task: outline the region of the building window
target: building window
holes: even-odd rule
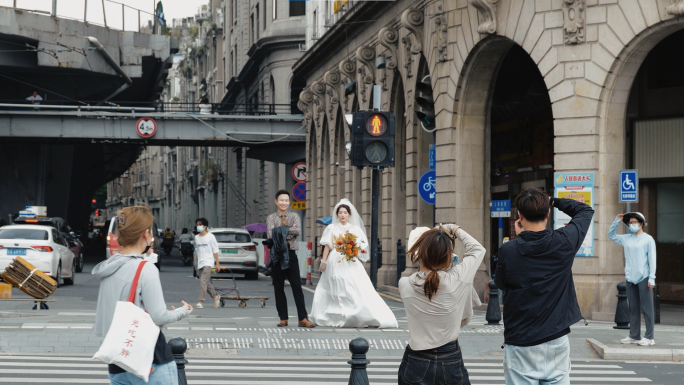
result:
[[[304,1],[289,1],[289,16],[292,17],[297,16],[301,16],[305,15],[305,8],[306,2]]]
[[[267,22],[266,19],[267,11],[266,0],[264,0],[263,13],[263,24],[262,28],[265,29],[266,29]]]
[[[657,242],[662,243],[684,243],[684,233],[682,230],[682,223],[684,223],[684,200],[681,199],[684,194],[684,183],[657,183],[657,201],[656,205],[657,215]]]
[[[257,4],[255,8],[255,15],[256,27],[255,32],[256,40],[260,39],[259,38],[259,30],[260,32],[259,23],[259,4]]]
[[[234,60],[233,55],[234,57],[234,53],[235,52],[231,51],[230,56],[230,61],[231,69],[230,78],[235,77]]]
[[[313,14],[313,36],[318,37],[319,37],[318,26],[318,16],[317,11],[314,11]]]
[[[250,28],[249,43],[250,47],[253,43],[254,41],[254,17],[253,13],[250,17]]]
[[[278,0],[272,0],[273,16],[273,20],[276,20],[277,18],[277,4]]]
[[[239,0],[233,0],[233,21],[235,21],[236,20],[238,11],[237,4]]]

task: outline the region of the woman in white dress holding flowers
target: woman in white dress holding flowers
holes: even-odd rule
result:
[[[327,226],[321,238],[320,244],[325,246],[321,264],[321,276],[314,295],[313,306],[309,319],[320,326],[339,327],[363,327],[398,328],[397,318],[375,290],[362,263],[369,259],[369,244],[362,219],[349,200],[343,198],[333,209],[332,224]]]

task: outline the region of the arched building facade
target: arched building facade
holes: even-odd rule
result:
[[[482,243],[488,250],[486,262],[481,266],[474,284],[483,297],[489,273],[489,257],[499,249],[497,221],[490,217],[490,202],[495,199],[512,199],[525,187],[540,187],[553,195],[554,172],[595,173],[594,251],[592,257],[576,257],[573,268],[578,300],[584,317],[611,321],[615,310],[616,283],[624,280],[623,251],[606,237],[615,216],[627,209],[618,200],[619,171],[632,168],[640,169],[640,202],[630,208],[645,213],[649,224],[645,229],[656,239],[659,252],[657,278],[663,298],[684,300],[684,205],[674,198],[684,190],[684,160],[679,149],[684,145],[684,76],[681,70],[684,60],[684,5],[682,1],[630,0],[477,0],[431,1],[400,0],[393,2],[352,2],[348,11],[329,28],[294,66],[294,75],[307,81],[299,101],[307,131],[307,160],[309,164],[307,232],[310,241],[323,230],[315,218],[329,216],[334,203],[346,196],[359,208],[367,225],[370,221],[370,171],[351,168],[342,145],[349,137],[344,114],[372,108],[372,85],[382,86],[381,109],[397,115],[396,167],[382,171],[380,231],[384,263],[378,275],[380,284],[396,286],[396,259],[397,239],[404,244],[413,227],[456,222]],[[434,97],[436,129],[429,133],[417,120],[417,84],[429,76]],[[437,204],[428,206],[418,195],[418,180],[429,168],[429,145],[436,145]],[[376,58],[385,57],[385,68],[376,69]],[[504,221],[504,234],[513,236],[509,221]],[[349,83],[355,82],[354,92],[344,92]]]

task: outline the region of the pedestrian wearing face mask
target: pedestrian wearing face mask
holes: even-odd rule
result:
[[[630,317],[630,333],[628,337],[619,341],[623,344],[637,344],[641,346],[655,345],[654,338],[654,310],[652,290],[655,285],[656,261],[656,247],[654,239],[642,230],[646,223],[645,217],[639,212],[632,213],[619,214],[615,219],[608,233],[609,238],[623,247],[625,259],[625,271]],[[629,234],[619,235],[615,233],[620,221],[624,222],[628,227]],[[643,339],[640,338],[640,328],[641,313],[642,311],[647,329]]]
[[[213,300],[213,307],[217,308],[221,299],[216,292],[210,280],[211,271],[215,266],[216,272],[220,272],[220,266],[218,256],[219,249],[215,236],[207,231],[208,225],[207,219],[199,217],[196,221],[196,229],[199,233],[195,237],[195,252],[197,256],[197,275],[200,281],[200,288],[199,299],[196,308],[203,308],[203,302],[205,298],[205,294],[209,293]]]

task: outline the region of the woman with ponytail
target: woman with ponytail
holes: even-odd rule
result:
[[[398,375],[398,384],[428,384],[432,385],[455,384],[470,384],[467,371],[464,365],[458,339],[461,328],[467,325],[473,313],[473,306],[482,305],[473,286],[473,279],[485,255],[485,248],[465,231],[454,224],[440,225],[435,228],[420,227],[413,230],[410,234],[408,244],[408,253],[413,263],[420,265],[420,270],[409,277],[402,278],[399,283],[399,289],[406,310],[409,332],[409,344],[406,348]],[[460,240],[465,250],[462,262],[456,264],[452,263],[456,239]]]

